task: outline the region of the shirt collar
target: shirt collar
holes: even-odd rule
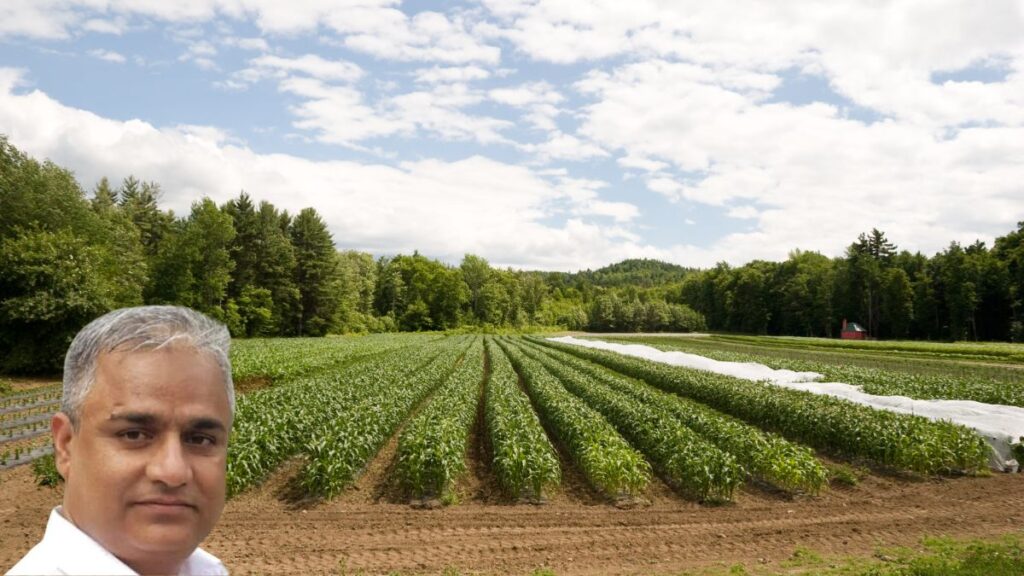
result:
[[[61,507],[56,507],[51,512],[43,539],[46,549],[59,551],[60,558],[55,559],[59,565],[67,565],[73,573],[107,574],[121,576],[136,575],[138,574],[61,514]]]

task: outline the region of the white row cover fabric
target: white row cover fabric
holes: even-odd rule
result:
[[[815,372],[801,372],[772,368],[757,363],[727,362],[678,351],[662,351],[646,345],[612,343],[596,340],[585,340],[567,336],[548,339],[557,342],[610,351],[672,365],[707,371],[752,381],[766,381],[778,386],[838,397],[873,408],[921,416],[934,420],[946,420],[974,429],[986,440],[993,450],[990,456],[990,466],[999,471],[1016,472],[1021,468],[1011,452],[1011,445],[1024,441],[1024,408],[1012,406],[989,404],[966,400],[920,400],[902,396],[882,396],[865,393],[860,386],[843,383],[819,382],[824,376]]]

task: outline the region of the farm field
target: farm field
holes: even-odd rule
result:
[[[913,342],[838,341],[809,338],[730,336],[669,336],[641,335],[599,337],[603,341],[646,345],[666,351],[675,350],[724,361],[760,363],[772,368],[817,372],[823,375],[823,381],[839,381],[862,386],[866,392],[882,395],[900,394],[920,399],[961,399],[1024,407],[1024,345],[1007,343],[985,344],[970,343],[940,344]]]
[[[987,472],[985,443],[967,428],[858,407],[846,402],[534,338],[469,335],[407,334],[301,340],[242,340],[233,346],[234,375],[240,395],[229,453],[228,484],[231,496],[220,523],[204,545],[237,573],[442,573],[447,567],[470,573],[527,573],[543,567],[558,573],[667,573],[739,563],[771,573],[804,549],[830,557],[869,556],[881,546],[918,546],[924,536],[989,537],[1020,533],[1021,518],[1013,504],[1024,490],[1024,475]],[[47,444],[44,433],[26,456],[20,449],[0,474],[0,566],[10,566],[41,534],[48,510],[60,500],[60,487],[36,487],[30,465],[9,467]],[[34,422],[54,410],[60,387],[44,383],[0,395],[0,452],[39,428]],[[705,355],[734,359],[757,357],[756,343],[721,344],[716,353],[709,338],[645,338],[658,347],[704,346]],[[846,369],[838,355],[855,352],[827,350],[829,357],[795,358],[773,347],[760,355],[778,362],[806,362]],[[972,385],[955,365],[971,361],[949,356],[944,361],[961,391]],[[976,382],[1013,388],[1012,377],[1004,375]],[[1011,352],[998,362],[1002,371],[1018,370]],[[864,370],[911,374],[884,363]]]

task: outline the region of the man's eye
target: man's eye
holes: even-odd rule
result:
[[[119,435],[121,438],[131,442],[137,442],[142,441],[148,438],[148,436],[145,432],[141,430],[134,429],[120,432]]]
[[[190,443],[195,445],[204,446],[212,446],[216,444],[216,439],[212,436],[201,434],[194,434],[186,436],[186,440]]]

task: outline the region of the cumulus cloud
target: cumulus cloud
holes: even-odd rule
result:
[[[365,150],[384,138],[416,138],[417,154],[465,158],[462,162],[419,161],[394,167],[342,164],[345,174],[375,174],[403,185],[435,168],[462,183],[479,169],[541,191],[544,200],[517,206],[529,216],[517,220],[542,250],[557,245],[565,262],[602,253],[601,264],[627,255],[666,258],[689,266],[783,257],[794,247],[838,254],[855,231],[880,227],[902,247],[929,252],[943,248],[951,239],[966,242],[1005,233],[1024,217],[1024,148],[1024,11],[1017,0],[864,3],[857,0],[711,3],[694,0],[595,0],[582,5],[560,0],[480,0],[479,5],[416,6],[396,0],[195,0],[157,3],[122,0],[12,0],[0,3],[0,37],[71,43],[85,34],[122,34],[131,27],[166,25],[165,35],[187,46],[181,60],[211,71],[229,64],[239,50],[218,54],[225,47],[259,51],[237,70],[213,80],[219,87],[242,91],[257,82],[273,82],[292,120],[292,137]],[[637,233],[644,225],[638,206],[656,205],[666,199],[682,214],[700,205],[701,233],[708,233],[704,215],[713,214],[737,233],[703,238],[700,245],[648,246]],[[115,129],[144,144],[163,137],[205,147],[235,163],[252,153],[226,133],[124,122]],[[635,204],[610,202],[601,196],[620,184],[636,195]],[[15,92],[16,75],[8,70],[6,100],[28,106]],[[531,261],[525,252],[491,244],[510,261]],[[541,225],[546,209],[570,220],[558,227]],[[230,28],[237,22],[256,29],[256,38],[238,38]],[[792,88],[805,79],[817,89],[793,99]],[[118,61],[115,44],[91,56]],[[303,56],[287,54],[291,41],[306,42]],[[18,125],[26,142],[47,135]],[[495,151],[522,171],[483,157]],[[566,237],[594,245],[576,250],[564,245]],[[51,129],[91,144],[84,135],[57,127]],[[320,175],[323,165],[313,162],[303,168]],[[304,160],[287,156],[282,163],[298,167]],[[979,68],[997,69],[999,74],[973,75]],[[315,185],[337,186],[326,174]],[[415,157],[391,150],[399,161]],[[267,126],[284,135],[288,126]],[[207,164],[196,158],[199,174]]]
[[[1021,198],[1024,164],[1014,160],[1024,154],[1024,126],[983,126],[936,133],[910,119],[869,124],[845,118],[835,106],[819,103],[797,106],[765,100],[762,82],[752,77],[725,87],[691,65],[660,61],[624,65],[610,73],[592,73],[578,85],[595,100],[586,107],[580,131],[602,147],[623,153],[623,164],[644,166],[636,158],[660,162],[646,178],[647,188],[676,202],[691,202],[720,207],[729,217],[750,220],[756,228],[724,237],[712,247],[720,258],[739,263],[754,258],[784,259],[789,249],[807,246],[837,255],[850,240],[851,231],[878,227],[905,246],[927,252],[942,250],[950,240],[969,242],[1009,230],[1022,215],[1022,207],[1011,208],[1007,198]]]
[[[581,161],[609,156],[608,152],[593,143],[583,141],[572,135],[556,131],[551,134],[546,142],[538,144],[527,144],[521,145],[522,149],[536,155],[544,161],[558,160]]]
[[[265,39],[257,37],[227,37],[221,41],[224,45],[236,47],[240,49],[245,50],[265,52],[269,51],[270,47],[268,43]]]
[[[456,82],[465,83],[470,81],[487,79],[491,76],[491,72],[478,66],[453,66],[445,67],[435,66],[431,68],[423,68],[415,71],[415,78],[417,82],[431,84],[435,83]]]
[[[437,12],[421,12],[410,18],[399,10],[376,7],[372,9],[357,9],[337,13],[327,19],[327,24],[343,37],[337,44],[382,58],[405,61],[429,61],[459,64],[477,62],[496,65],[500,60],[501,50],[496,46],[488,44],[469,30],[468,25],[460,16],[449,17]]]
[[[249,67],[233,74],[234,79],[250,83],[269,78],[283,79],[296,73],[312,77],[321,80],[331,82],[354,82],[361,78],[365,72],[357,65],[343,60],[328,60],[314,54],[308,54],[295,58],[289,58],[270,55],[264,55],[250,60]]]
[[[92,18],[85,21],[82,25],[82,29],[88,32],[92,32],[104,34],[120,35],[124,33],[127,28],[127,21],[123,18],[108,19],[96,18]]]
[[[89,55],[95,58],[106,61],[121,64],[126,62],[126,57],[117,52],[108,50],[98,49],[88,51]]]
[[[328,223],[339,247],[386,253],[415,250],[456,263],[466,251],[483,255],[497,265],[564,270],[601,266],[610,258],[650,256],[663,253],[641,243],[621,226],[609,227],[599,222],[609,217],[622,223],[636,215],[636,208],[627,204],[602,201],[596,193],[604,183],[585,179],[574,180],[559,173],[545,173],[475,155],[458,161],[426,160],[403,162],[396,166],[339,161],[314,161],[283,154],[258,154],[216,128],[189,126],[160,128],[140,120],[117,121],[64,105],[38,90],[16,94],[16,87],[23,84],[23,72],[0,67],[0,124],[13,144],[39,159],[48,158],[73,170],[86,189],[105,175],[116,181],[130,174],[163,184],[165,206],[180,214],[187,212],[192,201],[204,195],[223,203],[243,190],[293,212],[314,205]],[[563,225],[545,223],[562,216]]]
[[[277,0],[190,0],[186,2],[139,2],[135,0],[107,0],[98,3],[94,0],[10,0],[0,4],[0,36],[18,36],[42,39],[64,39],[83,29],[95,29],[97,22],[96,14],[105,15],[112,14],[119,18],[133,17],[171,23],[203,23],[222,16],[238,20],[251,20],[264,34],[291,35],[328,29],[327,41],[381,58],[411,61],[435,61],[455,64],[477,62],[496,64],[500,59],[500,48],[489,44],[471,31],[470,24],[457,15],[450,17],[442,13],[425,11],[411,17],[394,7],[396,0],[315,0],[300,2],[281,2]]]

